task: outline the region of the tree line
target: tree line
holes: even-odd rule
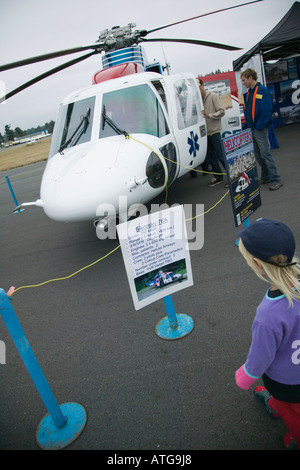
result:
[[[10,124],[6,124],[4,130],[4,135],[0,134],[0,143],[8,141],[13,141],[15,138],[18,139],[25,136],[38,132],[43,132],[41,131],[47,130],[49,134],[52,134],[55,122],[52,119],[51,121],[46,123],[42,126],[33,127],[29,129],[23,130],[19,127],[12,129]]]
[[[225,71],[221,71],[220,69],[215,70],[217,71],[213,71],[209,73],[205,73],[204,75],[200,74],[196,75],[199,77],[205,77],[207,75],[213,75],[223,73],[229,72],[230,70]]]

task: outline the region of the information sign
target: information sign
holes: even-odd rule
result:
[[[261,206],[261,201],[258,177],[254,152],[252,133],[250,129],[246,129],[223,140],[227,176],[230,192],[235,224],[238,228],[256,209]]]
[[[186,230],[183,206],[178,205],[173,207],[149,214],[121,224],[117,228],[124,261],[135,309],[137,310],[155,301],[194,284],[193,282]]]

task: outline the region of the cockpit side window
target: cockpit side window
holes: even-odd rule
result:
[[[160,80],[154,80],[153,79],[152,84],[156,89],[160,96],[165,106],[167,111],[168,111],[168,106],[166,97],[164,88]]]
[[[159,137],[169,134],[169,129],[165,117],[158,99],[152,89],[146,84],[140,85],[121,89],[106,93],[103,96],[100,131],[100,138],[112,136],[116,134],[116,130],[108,122],[113,123],[115,127],[127,133],[143,133],[152,135]],[[106,121],[106,115],[110,119]]]
[[[194,81],[186,78],[178,80],[174,85],[175,96],[177,112],[178,129],[184,129],[193,125],[197,123],[198,119],[197,104],[196,106],[197,96],[197,90]]]

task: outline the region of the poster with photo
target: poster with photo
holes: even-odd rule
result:
[[[284,80],[288,80],[289,77],[288,72],[288,65],[286,60],[282,61],[279,61],[275,63],[277,64],[272,64],[264,63],[265,72],[266,78],[266,83],[269,84],[276,82],[279,82]]]
[[[251,214],[261,206],[261,201],[256,162],[254,152],[252,134],[251,129],[247,129],[223,140],[223,144],[227,175],[235,223],[238,228]]]
[[[182,289],[193,285],[193,281],[186,230],[183,206],[176,206],[137,218],[121,224],[117,227],[119,239],[130,288],[136,311],[155,301]]]

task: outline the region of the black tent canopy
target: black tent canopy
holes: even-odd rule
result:
[[[249,61],[251,57],[257,54],[262,54],[264,61],[271,60],[277,60],[286,58],[292,55],[300,54],[300,2],[296,1],[290,9],[277,25],[260,41],[251,49],[233,62],[233,70],[236,71],[240,70],[243,66],[243,64]]]

